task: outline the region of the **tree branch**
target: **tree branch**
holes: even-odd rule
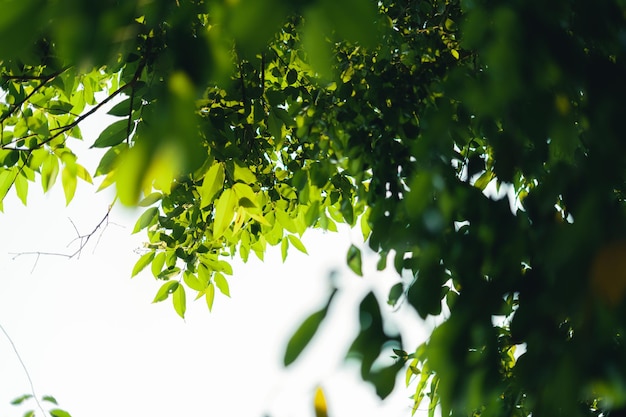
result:
[[[33,382],[28,370],[19,353],[13,341],[4,328],[0,323],[0,330],[5,336],[9,342],[22,367],[30,386],[31,390],[32,397],[35,401],[43,416],[46,416],[46,413],[43,408],[36,394]]]
[[[68,246],[77,241],[79,241],[79,247],[74,252],[70,253],[35,251],[12,253],[9,254],[14,256],[12,259],[14,260],[22,256],[33,255],[37,256],[31,273],[35,268],[40,256],[52,256],[63,257],[68,259],[79,258],[83,250],[98,230],[102,228],[102,233],[109,224],[110,213],[115,202],[115,201],[109,205],[106,213],[103,217],[89,233],[81,235],[73,221],[69,220],[78,236],[68,243]]]

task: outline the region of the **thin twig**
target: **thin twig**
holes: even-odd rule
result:
[[[13,253],[9,254],[14,256],[12,259],[14,260],[21,256],[34,255],[36,256],[35,264],[31,273],[32,273],[41,255],[63,257],[68,259],[79,258],[81,253],[88,243],[98,230],[102,228],[103,233],[109,223],[109,217],[114,203],[109,205],[106,213],[96,226],[95,226],[91,232],[81,235],[73,221],[70,218],[69,220],[77,234],[77,237],[72,240],[68,245],[69,246],[74,242],[78,240],[80,242],[78,247],[74,252],[70,253],[35,251]],[[101,239],[98,236],[98,241]]]
[[[31,389],[31,393],[38,407],[41,411],[43,416],[46,416],[46,413],[43,408],[36,394],[33,382],[29,373],[13,341],[4,328],[0,323],[0,329],[5,336],[9,342],[22,367],[25,374],[29,383]]]

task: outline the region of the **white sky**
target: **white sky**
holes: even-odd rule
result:
[[[129,235],[139,212],[115,206],[108,227],[93,238],[78,260],[49,256],[22,256],[14,260],[12,253],[35,251],[72,253],[76,246],[65,247],[76,237],[70,218],[82,234],[88,233],[101,220],[113,198],[109,189],[95,195],[96,188],[80,182],[74,201],[65,209],[60,179],[51,192],[42,196],[40,184],[30,184],[28,207],[23,207],[11,190],[5,201],[5,213],[0,215],[0,322],[13,340],[30,373],[38,395],[51,394],[75,417],[146,416],[156,417],[185,416],[313,416],[313,393],[319,383],[326,392],[330,417],[353,416],[410,416],[411,390],[404,388],[404,373],[399,373],[396,391],[384,402],[379,401],[370,385],[361,383],[356,366],[343,364],[342,358],[357,332],[357,308],[363,294],[374,286],[383,302],[389,289],[397,280],[394,271],[376,272],[376,257],[364,257],[364,278],[359,278],[345,267],[345,254],[350,243],[361,244],[360,232],[343,229],[339,234],[308,231],[303,238],[309,257],[292,248],[285,264],[281,263],[279,250],[270,250],[263,264],[251,254],[249,264],[233,261],[234,275],[229,279],[232,299],[217,294],[212,314],[201,299],[193,303],[190,290],[185,322],[176,315],[169,300],[159,304],[150,304],[160,284],[146,271],[131,280],[129,275],[138,256],[134,251],[143,243],[145,234]],[[339,271],[341,292],[335,299],[326,323],[300,360],[285,371],[281,359],[288,339],[306,316],[321,307],[328,297],[329,272],[333,270]],[[13,398],[31,391],[27,379],[8,341],[0,334],[0,416],[21,416],[26,409],[8,405]],[[405,349],[410,350],[426,338],[427,330],[410,309],[402,308],[388,316],[405,330]],[[92,173],[97,163],[94,150],[79,153],[79,159]],[[102,126],[82,126],[86,147],[94,141]]]

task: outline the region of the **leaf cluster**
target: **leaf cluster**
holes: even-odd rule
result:
[[[110,3],[72,8],[25,0],[0,22],[0,34],[21,33],[25,42],[0,46],[0,201],[12,187],[25,204],[29,184],[38,179],[47,191],[60,174],[67,201],[72,199],[78,178],[92,181],[69,147],[69,138],[80,138],[79,123],[109,100],[122,99],[109,112],[119,119],[104,130],[92,146],[106,151],[94,175],[103,178],[100,188],[114,185],[122,203],[146,207],[133,230],[147,232],[146,249],[132,270],[133,277],[147,268],[161,284],[153,302],[172,298],[175,311],[184,318],[189,290],[212,309],[216,290],[229,297],[230,258],[248,259],[251,253],[262,260],[267,246],[280,245],[284,260],[291,246],[306,253],[300,238],[311,227],[334,231],[338,222],[360,227],[367,245],[380,256],[379,270],[391,259],[400,281],[392,289],[387,303],[408,305],[422,317],[443,315],[445,319],[426,343],[407,354],[398,337],[386,335],[378,300],[370,293],[360,304],[361,328],[348,354],[361,362],[361,374],[384,397],[393,387],[393,375],[407,363],[407,383],[416,385],[414,412],[426,396],[431,416],[439,406],[443,415],[518,416],[595,416],[626,407],[626,356],[623,344],[626,283],[624,142],[622,138],[625,6],[621,1],[496,2],[485,0],[294,2],[275,0],[210,3],[192,0]],[[305,321],[287,347],[285,364],[295,361],[327,315],[329,303]],[[361,276],[361,250],[354,244],[345,257],[351,270]],[[377,359],[393,343],[396,364],[378,369]],[[100,29],[75,38],[85,22]],[[29,25],[17,25],[30,13]]]

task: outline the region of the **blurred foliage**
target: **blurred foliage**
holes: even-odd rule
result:
[[[361,329],[348,354],[362,362],[362,375],[383,397],[391,391],[396,372],[408,363],[406,383],[414,387],[415,410],[426,396],[430,416],[439,408],[444,416],[580,416],[619,415],[626,406],[626,349],[624,345],[626,276],[625,143],[622,126],[626,91],[626,3],[622,0],[581,1],[402,0],[313,0],[159,1],[45,2],[41,0],[3,0],[0,36],[18,41],[0,44],[0,201],[11,188],[26,204],[29,184],[39,181],[46,192],[60,176],[67,201],[72,200],[78,179],[93,181],[71,150],[71,140],[82,138],[79,123],[112,98],[123,99],[108,112],[120,119],[103,131],[92,146],[107,150],[93,176],[103,177],[100,188],[115,184],[121,203],[148,207],[138,220],[134,231],[147,230],[149,242],[131,274],[148,269],[164,284],[153,301],[172,299],[176,313],[184,317],[189,290],[212,306],[216,291],[228,296],[229,258],[237,254],[245,261],[251,253],[262,259],[267,245],[281,245],[283,260],[291,247],[307,252],[299,238],[310,226],[335,231],[337,221],[361,227],[365,241],[381,256],[380,269],[390,255],[402,281],[391,289],[389,305],[405,301],[423,317],[442,315],[446,318],[425,344],[408,354],[399,345],[400,337],[385,334],[378,300],[370,293],[360,305]],[[306,321],[291,341],[285,361],[291,363],[310,340],[326,314],[330,302]],[[376,358],[393,344],[397,362],[389,367],[376,367]],[[353,245],[346,257],[351,270],[361,275],[361,250]]]

